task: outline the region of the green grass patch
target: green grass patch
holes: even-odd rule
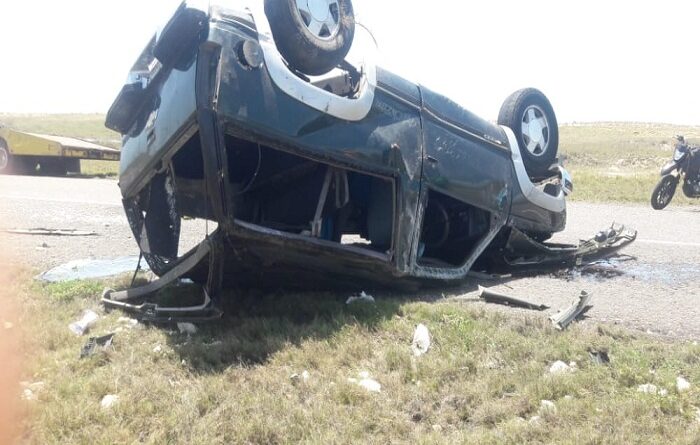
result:
[[[203,326],[191,339],[170,327],[142,326],[126,330],[118,320],[120,312],[105,314],[92,331],[93,336],[118,331],[112,352],[80,361],[77,355],[86,338],[75,337],[66,327],[88,307],[99,311],[99,283],[34,286],[25,304],[28,334],[33,338],[33,380],[46,382],[36,401],[29,403],[32,416],[27,429],[32,443],[412,443],[555,443],[560,444],[697,443],[700,439],[700,425],[695,418],[700,399],[698,384],[680,395],[675,390],[675,377],[682,375],[692,382],[700,382],[700,346],[686,343],[666,343],[614,327],[585,328],[579,325],[564,333],[555,331],[545,317],[508,315],[449,302],[428,303],[378,298],[376,305],[345,306],[343,297],[331,295],[236,294],[229,308],[232,315],[218,323]],[[424,357],[412,357],[410,344],[417,323],[430,327],[434,347]],[[370,393],[347,380],[364,371],[383,385],[381,393]],[[578,372],[557,376],[548,375],[547,369],[556,360],[578,363]],[[609,351],[611,365],[597,365],[588,357],[590,348]],[[667,396],[640,394],[636,387],[650,382],[669,391]],[[119,395],[119,402],[110,410],[100,409],[100,400],[107,394]],[[538,413],[542,399],[556,403],[556,412]],[[306,370],[309,380],[289,378]]]

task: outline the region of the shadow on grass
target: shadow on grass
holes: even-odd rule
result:
[[[171,345],[196,373],[214,373],[221,372],[232,366],[254,366],[266,363],[273,354],[289,346],[301,346],[305,341],[329,339],[345,327],[353,325],[371,330],[400,313],[402,301],[393,298],[377,300],[376,304],[366,303],[345,304],[348,295],[325,293],[268,293],[264,294],[248,292],[224,295],[226,314],[222,320],[207,324],[199,325],[199,332],[187,341],[183,335],[170,336]]]

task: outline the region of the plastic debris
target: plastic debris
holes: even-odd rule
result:
[[[54,236],[77,237],[81,237],[98,236],[96,232],[76,230],[77,229],[54,229],[36,228],[34,229],[6,229],[1,231],[9,234],[43,236]]]
[[[419,324],[416,329],[414,335],[412,345],[412,349],[415,357],[417,357],[427,353],[431,345],[431,338],[430,333],[427,327],[423,324]]]
[[[13,328],[14,326],[14,324],[10,322],[6,321],[4,322],[3,323],[4,329],[9,330]]]
[[[38,280],[54,283],[71,281],[75,280],[96,279],[119,275],[126,273],[133,273],[138,264],[138,256],[130,256],[110,259],[92,259],[74,260],[45,272],[37,277]],[[147,269],[142,266],[142,270]]]
[[[114,333],[99,337],[91,337],[83,347],[81,350],[80,357],[82,359],[94,355],[99,351],[103,352],[112,346],[113,340],[115,334]]]
[[[346,304],[346,305],[350,305],[356,303],[356,302],[367,303],[375,303],[375,301],[374,297],[368,294],[367,295],[364,291],[362,292],[361,292],[359,296],[352,296],[347,299]]]
[[[126,325],[126,327],[130,328],[134,328],[135,327],[139,324],[138,320],[127,317],[121,317],[118,319],[118,323]]]
[[[38,399],[37,393],[41,391],[45,387],[45,383],[40,381],[40,382],[31,383],[27,382],[21,382],[20,384],[23,389],[21,396],[22,400],[29,401],[34,401]]]
[[[558,374],[571,373],[575,371],[576,369],[575,363],[567,364],[562,361],[557,361],[550,367],[549,372],[551,374]]]
[[[100,404],[102,409],[108,409],[114,406],[119,401],[119,397],[116,395],[106,395],[102,399]]]
[[[688,391],[691,388],[691,384],[684,377],[680,376],[679,376],[676,381],[676,387],[678,392],[680,393]]]
[[[580,297],[568,308],[556,315],[549,318],[558,330],[564,330],[579,317],[593,307],[589,305],[591,299],[591,295],[584,291],[582,291]]]
[[[363,372],[359,373],[359,379],[351,378],[348,379],[348,382],[355,384],[361,387],[370,392],[378,393],[381,392],[381,384],[375,380],[371,378],[369,372]]]
[[[91,327],[96,323],[99,318],[98,314],[91,310],[86,310],[83,314],[81,319],[69,325],[69,329],[76,335],[81,336],[88,332]]]
[[[198,328],[195,325],[191,323],[177,323],[177,326],[181,334],[194,335],[198,332]]]
[[[310,374],[308,371],[304,370],[301,374],[296,374],[296,373],[290,376],[290,378],[293,382],[297,382],[301,381],[305,383],[310,379]]]
[[[659,390],[657,386],[652,384],[643,384],[645,385],[640,385],[638,388],[638,392],[646,394],[652,394],[654,395],[659,394]]]
[[[161,345],[157,345],[153,350],[154,353],[158,354],[162,352],[163,350]]]
[[[539,413],[540,415],[547,414],[554,414],[557,412],[557,408],[554,402],[547,400],[542,400],[540,406]]]
[[[527,309],[539,311],[543,311],[548,309],[550,307],[542,304],[538,305],[525,300],[509,296],[495,292],[481,286],[479,286],[479,297],[488,303],[498,304]]]

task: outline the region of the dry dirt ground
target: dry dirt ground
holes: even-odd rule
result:
[[[551,313],[570,304],[583,289],[592,294],[594,307],[588,314],[588,322],[602,322],[618,324],[663,336],[700,341],[700,207],[674,207],[662,212],[655,212],[649,206],[573,203],[569,207],[569,222],[566,232],[557,236],[556,240],[573,242],[590,236],[612,222],[624,223],[639,230],[639,240],[624,252],[636,258],[618,265],[623,275],[610,278],[577,274],[510,279],[499,283],[480,283],[505,292],[552,306]],[[117,182],[113,180],[6,176],[0,176],[0,236],[5,252],[11,252],[24,265],[38,272],[74,259],[115,257],[138,254],[138,249],[132,237],[122,210]],[[71,238],[3,234],[2,228],[76,229],[96,232],[99,236]],[[474,281],[457,289],[445,290],[444,297],[460,299],[467,304],[481,304],[476,297]],[[185,229],[185,244],[191,245],[204,235],[205,226],[192,221]],[[435,290],[425,293],[425,298],[435,298]],[[494,310],[514,311],[514,309],[494,307]]]

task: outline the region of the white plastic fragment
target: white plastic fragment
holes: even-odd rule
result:
[[[157,345],[153,350],[154,353],[159,354],[162,352],[162,347],[161,345]]]
[[[21,399],[27,401],[34,401],[38,399],[37,393],[44,389],[45,383],[40,381],[33,383],[25,382],[21,382],[20,385],[23,389]]]
[[[198,332],[198,329],[194,324],[190,323],[177,323],[177,326],[181,334],[194,335]]]
[[[677,379],[676,384],[677,391],[680,393],[688,391],[691,387],[691,384],[685,378],[681,376],[680,375]]]
[[[346,304],[346,305],[350,305],[356,303],[356,302],[367,303],[375,303],[375,301],[374,297],[368,294],[367,295],[364,291],[362,292],[361,292],[359,296],[352,296],[347,299]]]
[[[296,382],[301,381],[305,383],[309,381],[310,377],[310,373],[306,370],[305,370],[300,374],[296,373],[290,376],[290,379],[294,382]]]
[[[431,345],[431,338],[430,333],[427,327],[423,324],[419,324],[416,329],[414,335],[412,344],[412,348],[414,356],[418,357],[422,355],[427,353]]]
[[[557,408],[554,402],[547,400],[542,400],[540,405],[539,414],[541,415],[549,413],[550,414],[554,414],[557,412]]]
[[[96,323],[99,318],[98,314],[91,310],[86,310],[83,314],[81,319],[69,325],[69,329],[76,335],[81,336],[88,332],[90,328]]]
[[[107,395],[102,398],[100,405],[102,409],[108,409],[115,405],[119,401],[119,397],[116,395]]]
[[[562,361],[557,361],[550,367],[549,372],[551,374],[559,374],[570,373],[574,372],[576,368]],[[576,364],[572,362],[573,366]]]
[[[14,324],[10,322],[6,321],[3,322],[4,329],[9,330],[13,328],[14,326]]]
[[[128,328],[132,328],[137,326],[139,324],[138,320],[127,317],[121,317],[118,319],[118,323],[123,324],[125,324]]]
[[[363,388],[368,391],[377,393],[381,392],[381,384],[375,380],[371,378],[369,372],[361,372],[357,375],[359,376],[359,380],[354,378],[348,378],[348,382],[355,384]]]
[[[645,385],[640,385],[638,388],[638,392],[646,394],[654,394],[654,395],[659,393],[659,390],[657,386],[652,384],[643,384]]]

